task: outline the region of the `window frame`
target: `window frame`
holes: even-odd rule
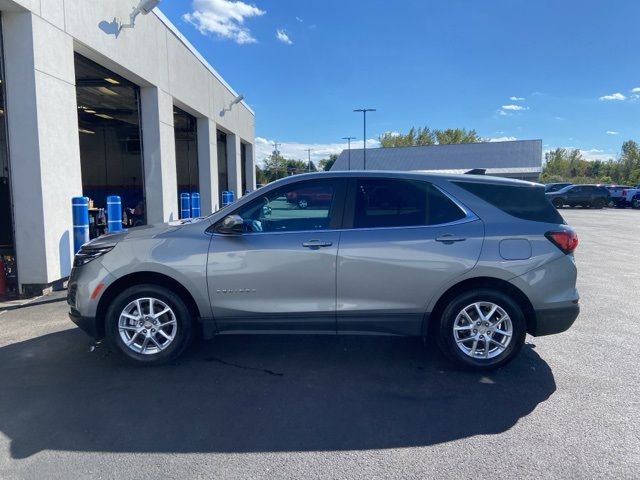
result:
[[[352,177],[348,179],[348,187],[344,210],[344,214],[343,229],[354,231],[386,230],[393,229],[437,228],[445,226],[452,226],[471,222],[480,219],[471,210],[450,194],[439,186],[427,180],[408,178],[364,176],[360,177]],[[457,206],[463,212],[464,217],[454,221],[436,224],[416,225],[394,226],[364,227],[354,227],[355,217],[355,209],[358,181],[378,179],[402,182],[418,182],[426,184],[436,189]]]
[[[226,236],[231,235],[218,232],[219,226],[228,215],[237,215],[239,211],[248,207],[253,203],[268,195],[277,194],[281,191],[293,188],[305,188],[310,185],[321,183],[326,185],[329,184],[334,188],[334,196],[329,211],[329,227],[325,229],[313,229],[291,230],[252,232],[244,232],[238,236],[250,235],[281,234],[312,232],[328,232],[342,229],[345,206],[345,200],[347,185],[347,179],[338,177],[330,177],[325,179],[317,178],[293,182],[264,191],[254,199],[235,208],[208,228],[207,232],[215,235]]]

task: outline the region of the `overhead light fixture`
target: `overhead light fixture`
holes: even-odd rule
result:
[[[102,93],[111,96],[118,96],[119,94],[113,91],[106,87],[102,86],[103,87],[98,87],[98,90]]]
[[[111,84],[115,85],[119,85],[120,83],[119,81],[110,77],[107,77],[103,79]]]
[[[232,101],[229,105],[229,107],[223,108],[223,109],[220,113],[221,116],[224,116],[226,112],[231,111],[234,105],[238,104],[243,101],[244,97],[243,95],[237,95]]]
[[[115,118],[107,114],[101,113],[96,113],[95,116],[105,119],[111,120]]]
[[[125,28],[133,28],[135,25],[135,20],[137,16],[141,13],[144,15],[146,15],[154,9],[160,2],[160,0],[140,0],[140,1],[137,7],[135,7],[130,15],[130,19],[128,24],[120,24],[119,31]]]
[[[85,107],[84,111],[85,113],[94,114],[97,112],[95,110],[87,109]]]
[[[88,134],[95,134],[95,131],[89,130],[90,129],[79,128],[79,132],[81,133]]]

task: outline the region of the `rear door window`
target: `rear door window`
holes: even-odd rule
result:
[[[531,185],[512,185],[470,182],[452,182],[456,185],[466,190],[497,208],[510,215],[522,219],[550,223],[564,223],[563,219],[547,198],[543,186]]]
[[[455,203],[432,185],[426,182],[397,179],[373,178],[361,178],[357,180],[355,200],[354,228],[374,228],[433,225],[448,223],[463,219],[467,215]]]

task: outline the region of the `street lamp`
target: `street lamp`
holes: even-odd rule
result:
[[[367,108],[364,108],[360,109],[355,109],[352,111],[357,112],[362,112],[363,114],[363,128],[364,132],[363,137],[363,166],[365,171],[366,169],[366,116],[367,112],[375,112],[376,110],[377,109]]]
[[[312,150],[310,149],[306,149],[306,150],[308,154],[308,171],[311,172],[311,161],[310,154]]]
[[[348,142],[348,170],[352,169],[351,168],[351,159],[350,154],[351,146],[350,148],[351,140],[356,140],[356,137],[342,137],[343,140],[347,140]]]
[[[273,143],[274,147],[275,162],[275,173],[276,181],[278,178],[278,155],[279,157],[278,147],[279,143],[274,141]]]

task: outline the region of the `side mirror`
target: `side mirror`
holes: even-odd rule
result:
[[[238,215],[228,215],[217,228],[217,232],[223,234],[236,235],[244,233],[244,222],[242,218]]]

